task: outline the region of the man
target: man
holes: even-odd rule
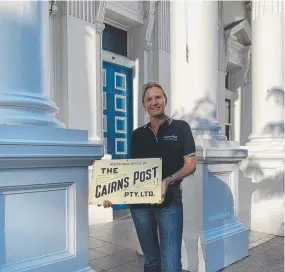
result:
[[[167,104],[167,97],[165,91],[159,83],[155,82],[149,82],[143,88],[142,99],[142,103],[150,118],[150,122],[144,126],[137,129],[133,133],[131,143],[131,158],[162,158],[162,199],[160,203],[154,205],[146,204],[142,204],[130,205],[131,213],[138,237],[144,256],[145,261],[144,268],[144,272],[181,272],[181,249],[183,225],[183,210],[181,184],[182,179],[195,172],[196,167],[195,144],[189,124],[185,121],[172,119],[166,116],[165,112],[165,108]],[[113,204],[106,200],[103,207],[109,207]]]

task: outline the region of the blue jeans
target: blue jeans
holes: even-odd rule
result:
[[[178,186],[179,194],[177,188],[174,189],[169,187],[170,195],[168,191],[165,201],[162,205],[131,205],[131,213],[138,237],[144,256],[145,263],[144,266],[144,272],[181,272],[182,268],[181,261],[181,249],[183,226],[183,213],[182,194]]]

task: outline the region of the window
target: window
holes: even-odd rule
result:
[[[106,24],[105,23],[105,28],[103,32],[102,43],[102,49],[119,55],[127,57],[127,32],[125,31],[110,25]]]
[[[227,71],[225,78],[225,88],[228,89],[229,89],[229,74]]]
[[[225,135],[227,138],[227,140],[231,140],[231,100],[229,99],[225,99]]]

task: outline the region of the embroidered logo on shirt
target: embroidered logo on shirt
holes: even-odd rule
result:
[[[164,136],[163,139],[164,140],[177,141],[177,136],[171,135],[169,136]]]

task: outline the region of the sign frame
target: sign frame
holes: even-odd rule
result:
[[[105,200],[109,201],[113,204],[155,204],[161,201],[162,164],[162,158],[144,158],[140,159],[96,160],[93,165],[90,195],[90,204],[102,205]]]

